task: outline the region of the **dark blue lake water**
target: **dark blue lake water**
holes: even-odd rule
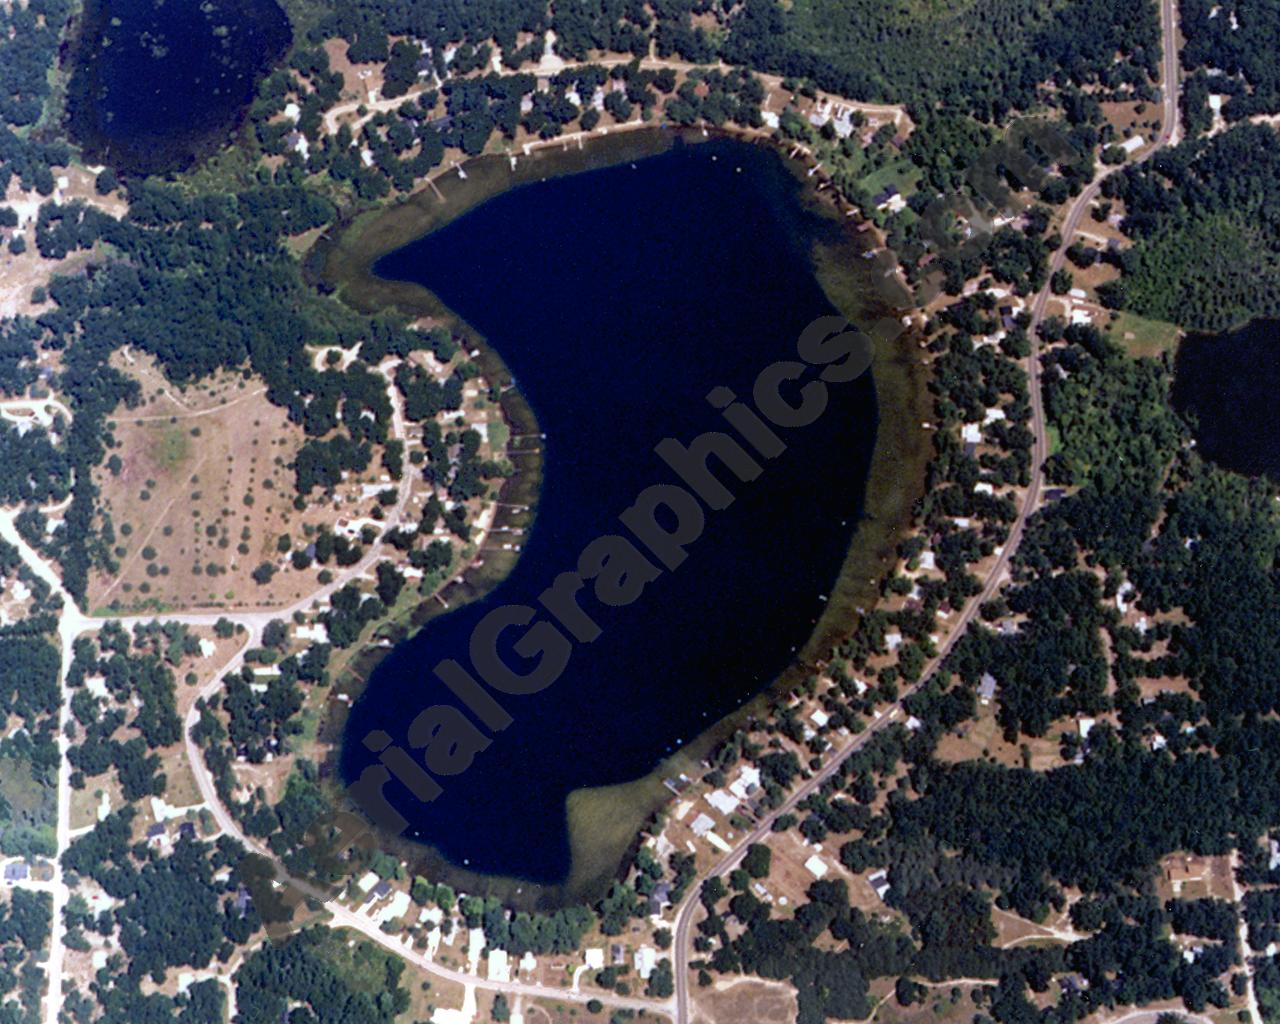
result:
[[[92,162],[102,162],[126,172],[160,173],[184,169],[224,144],[254,96],[258,82],[282,56],[292,41],[286,14],[274,0],[89,0],[86,6],[82,39],[75,52],[68,106],[70,128]]]
[[[423,283],[483,335],[506,361],[546,434],[543,488],[536,520],[514,572],[484,600],[432,621],[380,663],[348,719],[341,774],[350,781],[373,758],[360,742],[373,729],[384,729],[403,745],[407,723],[429,704],[458,702],[428,673],[445,656],[465,662],[471,629],[493,606],[531,603],[599,535],[619,532],[617,517],[650,484],[678,481],[652,450],[663,437],[687,441],[724,423],[704,398],[718,384],[750,397],[756,375],[776,359],[795,358],[797,336],[815,317],[833,312],[807,259],[811,241],[832,224],[802,209],[797,184],[775,154],[739,143],[714,142],[682,148],[632,164],[558,178],[506,192],[377,264],[380,276]],[[788,450],[751,483],[731,481],[738,500],[724,511],[708,512],[706,528],[684,565],[657,580],[629,607],[608,609],[588,596],[584,602],[604,631],[595,643],[577,646],[561,680],[537,695],[501,698],[515,720],[464,774],[444,779],[444,796],[419,804],[395,781],[385,788],[421,841],[473,870],[545,883],[560,883],[571,869],[564,800],[575,789],[635,779],[777,678],[810,636],[856,530],[878,416],[870,373],[856,382],[831,388],[830,408],[814,425],[787,433]]]
[[[1275,430],[1275,400],[1280,388],[1280,320],[1258,319],[1233,331],[1215,335],[1191,334],[1180,345],[1176,361],[1176,374],[1172,397],[1176,409],[1195,418],[1195,435],[1202,455],[1224,467],[1247,475],[1267,474],[1280,481],[1280,433]]]

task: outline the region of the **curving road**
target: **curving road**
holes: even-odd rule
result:
[[[1040,385],[1038,329],[1045,316],[1051,294],[1047,284],[1032,304],[1031,349],[1027,364],[1034,439],[1031,479],[1023,503],[980,593],[970,600],[951,629],[937,656],[928,663],[918,682],[904,691],[899,701],[872,721],[866,729],[833,754],[827,765],[792,793],[790,797],[699,877],[698,881],[732,870],[743,857],[748,846],[760,842],[771,834],[773,821],[792,810],[833,776],[847,757],[867,744],[876,733],[900,717],[902,701],[928,683],[979,611],[981,605],[995,596],[1002,584],[1012,556],[1021,541],[1028,520],[1038,506],[1043,480],[1043,465],[1048,456],[1048,439]],[[1176,0],[1160,0],[1163,47],[1163,126],[1153,145],[1135,163],[1144,161],[1161,148],[1175,142],[1178,134],[1178,61],[1176,37]],[[688,1024],[690,1017],[689,957],[691,934],[700,904],[697,897],[700,885],[694,884],[677,911],[673,948],[677,1006],[676,1024]],[[1063,266],[1068,248],[1110,168],[1099,173],[1072,203],[1061,227],[1062,243],[1051,259],[1050,275]],[[1119,1019],[1128,1022],[1143,1018],[1142,1012]]]
[[[0,537],[17,547],[24,561],[64,599],[58,632],[63,655],[63,682],[70,663],[74,639],[113,620],[129,629],[134,623],[167,620],[208,627],[225,617],[248,627],[249,641],[200,692],[208,698],[243,661],[244,652],[257,643],[267,622],[310,607],[373,566],[381,555],[380,545],[325,587],[289,607],[241,611],[96,618],[82,614],[49,564],[19,536],[15,526],[16,510],[0,509]],[[674,947],[676,996],[666,1001],[619,997],[608,993],[581,993],[518,982],[496,983],[443,967],[382,932],[372,920],[334,902],[328,907],[336,924],[354,929],[439,978],[514,995],[579,1003],[595,998],[612,1006],[663,1013],[684,1024],[689,1020],[688,950],[697,903],[695,885],[677,911]],[[1034,332],[1044,318],[1050,296],[1047,288],[1039,294],[1032,308],[1032,350],[1028,365],[1034,444],[1032,477],[1022,507],[979,595],[970,600],[918,683],[904,691],[903,698],[920,689],[935,674],[981,605],[997,593],[1029,517],[1038,505],[1047,441],[1039,383],[1038,348]],[[59,856],[54,863],[55,878],[47,885],[54,902],[48,973],[49,986],[44,1015],[46,1024],[57,1024],[62,1007],[63,913],[69,893],[62,875],[60,856],[70,841],[70,775],[65,732],[60,728],[58,736],[61,758],[58,783],[57,837]],[[786,801],[700,877],[723,873],[736,865],[749,845],[766,838],[776,817],[791,810],[833,775],[843,760],[901,714],[901,700],[833,755],[828,765],[796,790]],[[1160,0],[1164,48],[1164,127],[1151,148],[1136,163],[1178,139],[1176,24],[1175,0]],[[202,795],[222,829],[252,849],[258,846],[243,834],[220,800],[187,728],[186,751]],[[1062,225],[1062,245],[1052,258],[1051,272],[1062,267],[1066,249],[1101,187],[1101,174],[1075,199]],[[394,436],[404,438],[405,425],[397,391],[391,387]],[[411,496],[411,474],[401,481],[395,512],[402,517]],[[1113,1024],[1145,1024],[1145,1010],[1117,1019]],[[64,727],[70,716],[66,688],[59,722]],[[194,722],[194,708],[187,725]]]

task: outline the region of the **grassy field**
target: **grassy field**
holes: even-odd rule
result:
[[[31,830],[46,838],[51,846],[55,845],[54,828],[56,821],[56,794],[51,787],[42,784],[33,776],[30,763],[23,758],[5,757],[0,759],[0,797],[8,807],[9,826],[21,830]]]
[[[916,191],[920,175],[910,162],[900,158],[870,172],[860,179],[859,184],[871,194],[876,195],[888,186],[893,185],[905,199]]]
[[[1175,350],[1181,334],[1177,325],[1158,320],[1146,318],[1130,312],[1121,312],[1104,328],[1108,338],[1124,348],[1132,357],[1153,357]]]
[[[90,606],[99,614],[144,610],[287,606],[317,589],[321,565],[296,570],[290,562],[289,551],[306,546],[319,528],[333,529],[340,519],[367,516],[378,503],[374,491],[395,485],[376,457],[362,474],[350,473],[329,496],[315,489],[302,510],[295,507],[296,489],[292,464],[305,439],[301,427],[289,421],[286,408],[269,403],[261,381],[228,372],[182,390],[167,380],[146,356],[125,351],[116,356],[117,367],[141,382],[145,401],[135,409],[120,407],[107,422],[115,447],[93,478],[101,493],[101,508],[113,527],[112,556],[117,568],[95,575],[89,589]],[[268,562],[278,570],[266,585],[253,580],[254,570]],[[290,540],[285,551],[280,546],[282,536]]]

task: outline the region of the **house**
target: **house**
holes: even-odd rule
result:
[[[649,896],[647,904],[647,911],[650,916],[656,916],[660,914],[663,907],[670,903],[671,885],[665,882],[657,885]]]
[[[194,841],[196,837],[195,825],[191,822],[182,822],[179,827],[179,837]]]
[[[610,954],[611,964],[615,966],[619,966],[625,963],[625,952],[622,944],[616,943],[610,945]]]
[[[408,892],[402,890],[396,892],[386,906],[379,910],[376,916],[376,920],[379,925],[383,925],[401,918],[408,911],[411,904],[411,899]]]
[[[380,881],[370,889],[366,890],[367,894],[365,898],[362,902],[362,905],[367,905],[381,900],[387,897],[391,891],[391,886],[389,881],[383,880]],[[363,884],[364,879],[360,880]]]
[[[997,687],[997,681],[994,676],[989,673],[983,673],[980,681],[978,691],[978,695],[983,705],[987,705],[995,695]]]
[[[715,824],[714,820],[704,813],[700,813],[691,826],[692,831],[696,837],[701,838],[707,834],[713,828]]]
[[[745,800],[758,790],[761,779],[760,771],[751,765],[742,769],[736,781],[729,785],[730,792],[741,800]]]
[[[816,879],[821,879],[828,873],[829,869],[826,863],[815,853],[805,862],[804,866]]]
[[[595,970],[600,970],[604,968],[605,962],[605,952],[603,947],[594,947],[584,950],[584,957],[585,965],[588,969]]]
[[[4,869],[4,880],[6,884],[12,885],[18,882],[26,880],[29,876],[29,867],[23,862],[7,864]]]
[[[881,869],[868,876],[868,882],[875,891],[878,897],[883,900],[891,888],[887,878],[887,872]]]
[[[635,968],[641,980],[648,980],[657,962],[656,948],[644,944],[637,951],[634,958]]]
[[[146,832],[146,839],[149,845],[160,845],[164,840],[167,833],[163,824],[157,823],[149,827]]]
[[[736,809],[739,802],[737,798],[722,790],[716,790],[706,796],[707,802],[715,809],[725,815],[731,815]]]
[[[895,197],[899,195],[898,190],[895,186],[889,185],[884,190],[873,197],[873,205],[878,208],[887,204]]]
[[[488,958],[487,971],[488,980],[492,982],[505,983],[510,982],[510,963],[508,954],[505,950],[495,949],[490,951]]]
[[[236,895],[234,902],[234,907],[240,917],[244,917],[252,902],[249,891],[244,886],[239,886]]]

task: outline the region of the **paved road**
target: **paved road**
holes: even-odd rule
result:
[[[519,982],[492,982],[475,975],[449,968],[430,959],[399,937],[387,935],[374,920],[333,900],[324,907],[332,916],[331,925],[353,929],[372,941],[409,961],[430,975],[447,981],[476,986],[487,991],[583,1004],[595,998],[612,1007],[674,1015],[674,999],[654,1000],[636,997],[622,997],[606,992],[576,992],[562,988]],[[199,717],[193,707],[187,719],[186,750],[203,800],[210,809],[222,832],[236,839],[247,848],[273,860],[273,855],[258,840],[248,837],[220,800],[200,752],[191,737],[190,728]],[[202,696],[214,691],[231,669],[230,665],[202,690]]]
[[[1248,924],[1243,912],[1238,912],[1237,935],[1247,983],[1246,1002],[1251,1024],[1263,1024],[1263,1017],[1257,997],[1252,965],[1249,953],[1251,948],[1248,941]],[[1243,893],[1237,877],[1237,871],[1239,864],[1239,849],[1233,849],[1231,853],[1230,867],[1234,901],[1238,909],[1242,907]]]
[[[51,566],[19,536],[15,526],[16,510],[0,510],[0,537],[17,547],[24,561],[64,599],[58,630],[62,656],[62,683],[70,665],[74,639],[113,620],[128,629],[136,623],[163,620],[208,627],[224,617],[246,626],[250,634],[245,645],[203,689],[200,696],[211,697],[229,674],[242,666],[244,652],[258,643],[267,622],[309,608],[372,567],[382,555],[380,546],[325,587],[289,607],[240,611],[98,618],[84,615],[63,588]],[[688,952],[698,890],[694,886],[678,911],[675,944],[677,994],[673,1000],[657,1001],[578,993],[515,982],[493,983],[442,967],[388,937],[367,918],[335,903],[329,905],[335,922],[357,930],[436,976],[511,994],[576,1002],[597,998],[611,1005],[674,1015],[678,1024],[688,1021]],[[1038,502],[1047,445],[1038,376],[1037,346],[1034,340],[1029,369],[1035,447],[1032,478],[1025,501],[981,593],[967,604],[939,653],[927,666],[920,682],[904,691],[903,698],[919,690],[936,672],[982,604],[996,593],[1028,519]],[[57,841],[59,857],[54,862],[55,878],[40,888],[51,893],[54,905],[48,969],[49,987],[45,1007],[45,1024],[57,1024],[62,1007],[63,911],[70,893],[62,876],[60,857],[70,841],[70,772],[64,728],[69,718],[69,693],[64,686],[60,715]],[[768,836],[772,822],[819,788],[837,769],[844,758],[867,743],[878,730],[900,717],[901,700],[831,758],[829,765],[809,780],[707,873],[720,874],[736,865],[749,845]],[[1177,139],[1177,89],[1168,86],[1177,80],[1174,0],[1162,0],[1161,13],[1164,36],[1165,125],[1151,152]],[[187,728],[186,749],[202,795],[224,831],[255,849],[223,806]],[[1100,187],[1100,179],[1092,183],[1073,204],[1063,225],[1063,246],[1053,257],[1053,270],[1062,267],[1065,250]],[[392,386],[394,436],[405,438],[403,411],[397,391]],[[395,509],[399,520],[409,504],[412,475],[405,475]],[[1033,308],[1032,336],[1044,315],[1050,295],[1047,289],[1039,295]],[[335,132],[337,118],[350,110],[338,106],[326,114],[326,127]],[[411,97],[368,105],[373,109],[392,109]],[[1116,1024],[1139,1021],[1143,1012],[1122,1017]],[[676,66],[671,62],[647,61],[647,66]],[[194,708],[188,719],[188,728],[195,720]]]
[[[354,135],[378,114],[396,111],[407,102],[413,102],[431,89],[417,89],[393,99],[383,98],[371,102],[355,100],[335,105],[322,116],[327,134],[335,135],[343,123],[341,119],[364,108],[366,113],[346,123]],[[544,77],[591,66],[612,67],[632,64],[633,57],[608,57],[586,62],[566,62],[554,57],[550,62],[545,61],[535,69],[524,68],[514,71],[504,68],[500,73],[507,76],[532,73]],[[840,98],[838,101],[869,116],[890,118],[896,125],[906,124],[910,131],[914,126],[903,105],[856,102]],[[731,66],[723,63],[716,65],[698,65],[683,61],[656,58],[651,56],[641,60],[641,67],[647,71],[668,69],[680,72],[715,67],[725,74],[735,69]],[[765,79],[782,80],[777,76],[759,75]]]
[[[339,575],[331,583],[289,607],[232,612],[182,613],[101,618],[85,615],[64,588],[53,566],[27,543],[15,527],[19,509],[0,509],[0,538],[16,547],[24,562],[62,599],[63,607],[59,617],[58,635],[62,658],[60,678],[62,689],[58,736],[60,758],[56,834],[58,855],[54,861],[54,879],[44,887],[53,896],[53,915],[47,971],[49,984],[45,1007],[45,1024],[58,1024],[63,998],[64,923],[63,914],[70,892],[64,881],[60,857],[73,838],[70,826],[70,766],[67,756],[69,745],[64,729],[70,719],[70,691],[64,684],[72,661],[74,639],[113,621],[130,630],[135,624],[157,621],[177,621],[188,625],[211,626],[224,617],[248,627],[249,640],[211,682],[202,689],[201,696],[211,696],[226,676],[242,667],[244,652],[259,643],[264,628],[272,619],[288,619],[294,611],[303,611],[373,567],[382,555],[381,545],[376,543],[362,560]],[[211,788],[202,759],[195,750],[188,731],[186,739],[188,755],[205,800],[214,811],[225,813]],[[393,413],[393,435],[403,440],[407,435],[400,394],[390,381],[394,363],[389,361],[378,368],[387,378]],[[413,474],[406,474],[400,484],[394,522],[402,518],[410,502]]]
[[[833,755],[828,764],[795,792],[701,876],[700,880],[732,870],[740,861],[749,845],[763,841],[772,832],[772,823],[817,790],[837,771],[844,760],[869,742],[877,732],[900,718],[902,701],[928,683],[985,602],[993,598],[1001,586],[1011,558],[1020,543],[1028,521],[1038,505],[1043,482],[1043,465],[1048,456],[1048,442],[1040,382],[1037,330],[1045,315],[1052,293],[1046,285],[1032,305],[1031,352],[1027,362],[1034,442],[1031,480],[1019,512],[980,593],[968,602],[936,657],[926,667],[919,682],[904,691],[899,701]],[[1161,133],[1140,162],[1178,137],[1178,61],[1176,39],[1176,0],[1160,0],[1163,43],[1163,119]],[[697,914],[699,885],[694,884],[677,912],[674,946],[677,1012],[675,1024],[690,1024],[689,953],[693,928]],[[1106,169],[1073,201],[1061,230],[1062,244],[1051,260],[1051,273],[1062,267],[1066,251],[1098,192]],[[1132,1014],[1122,1020],[1137,1021],[1143,1014]]]

